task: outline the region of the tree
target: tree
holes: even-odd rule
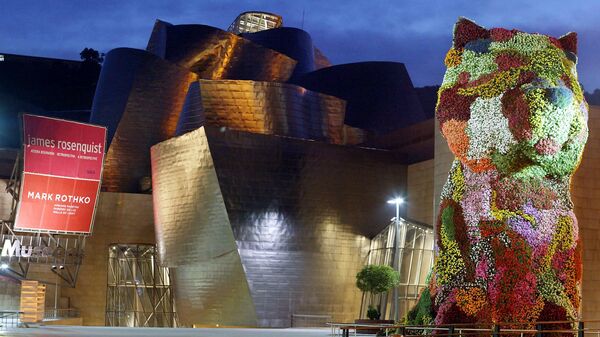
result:
[[[98,51],[91,48],[84,48],[80,53],[80,57],[83,61],[84,62],[88,63],[92,63],[100,65],[103,62],[104,58],[104,53],[99,53]]]
[[[360,290],[371,294],[371,298],[377,294],[389,291],[399,284],[399,273],[391,267],[386,265],[368,265],[356,274],[356,285]],[[373,309],[370,305],[368,309],[372,310]],[[371,314],[369,314],[369,318],[371,318]]]
[[[399,281],[399,273],[389,266],[385,265],[368,265],[356,274],[356,285],[361,291],[373,294],[377,294],[388,291],[398,285]]]

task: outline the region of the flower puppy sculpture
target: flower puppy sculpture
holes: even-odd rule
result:
[[[443,189],[437,222],[436,259],[429,286],[422,294],[418,304],[408,315],[408,321],[414,324],[442,324],[468,322],[486,323],[573,320],[579,317],[582,268],[578,227],[569,192],[570,180],[580,161],[587,138],[587,107],[576,73],[577,34],[570,33],[558,39],[549,36],[499,28],[487,29],[461,17],[455,26],[453,45],[445,59],[447,70],[438,93],[436,114],[442,133],[455,157],[446,183]]]

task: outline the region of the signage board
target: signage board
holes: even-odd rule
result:
[[[80,262],[83,256],[83,250],[81,246],[74,246],[67,248],[61,247],[59,242],[55,242],[47,243],[35,237],[20,236],[15,238],[5,238],[2,247],[0,254],[0,261],[6,261],[10,262],[10,258],[16,258],[27,259],[28,262],[36,263],[45,262],[59,262],[66,265],[77,264],[75,263]]]
[[[20,231],[48,232],[78,234],[91,234],[101,180],[106,142],[106,128],[89,124],[46,117],[23,114],[23,172],[21,182],[21,188],[14,229]]]

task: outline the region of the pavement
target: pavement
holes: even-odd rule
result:
[[[141,328],[107,327],[65,326],[39,326],[41,327],[23,328],[17,328],[5,330],[0,330],[0,336],[37,337],[137,337],[161,337],[165,336],[182,337],[285,337],[318,337],[331,336],[331,330],[327,328],[299,328],[277,329],[239,328],[198,328],[194,329],[188,328]]]

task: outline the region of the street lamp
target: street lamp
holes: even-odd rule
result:
[[[396,207],[396,215],[394,223],[395,227],[395,231],[394,252],[393,267],[400,273],[399,262],[399,250],[400,240],[399,229],[400,217],[399,215],[400,205],[404,203],[404,199],[400,197],[395,198],[387,201],[388,204],[394,204]],[[394,320],[399,322],[399,306],[398,291],[398,287],[396,286],[393,291],[394,302]]]

